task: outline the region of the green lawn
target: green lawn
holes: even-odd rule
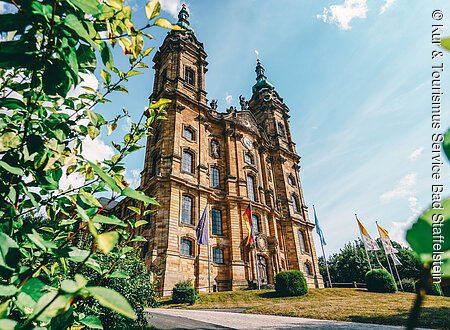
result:
[[[321,319],[336,320],[393,325],[405,325],[415,295],[411,293],[397,293],[393,294],[373,293],[363,289],[311,289],[307,295],[300,297],[281,298],[276,296],[274,290],[261,290],[224,292],[208,294],[200,294],[198,301],[192,306],[174,304],[167,298],[161,300],[161,307],[170,308],[206,309],[227,308],[245,308],[245,313],[280,315]],[[450,329],[450,297],[427,296],[420,318],[420,326],[431,328]]]

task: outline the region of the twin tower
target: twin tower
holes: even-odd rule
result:
[[[221,112],[215,99],[208,104],[205,86],[205,74],[207,70],[207,55],[189,23],[189,15],[184,5],[178,16],[178,23],[185,31],[170,31],[154,58],[155,74],[152,99],[166,98],[173,101],[167,107],[167,119],[159,122],[148,139],[140,189],[157,200],[161,205],[148,215],[148,225],[140,227],[140,234],[148,240],[142,247],[142,253],[148,265],[160,269],[159,288],[161,294],[169,295],[174,284],[182,280],[191,279],[200,292],[208,289],[208,247],[196,243],[196,227],[207,202],[210,222],[209,233],[212,285],[217,291],[244,289],[255,285],[258,275],[263,286],[273,284],[275,275],[282,270],[302,270],[310,287],[324,287],[320,274],[312,232],[314,224],[310,222],[302,191],[299,174],[299,156],[296,152],[289,125],[289,109],[265,75],[264,68],[258,59],[256,67],[256,81],[249,101],[241,96],[239,109],[231,107]],[[242,215],[251,201],[252,205],[256,251],[245,245],[248,232]],[[120,213],[125,213],[128,200],[123,200],[117,207]]]

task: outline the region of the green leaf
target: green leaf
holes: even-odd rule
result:
[[[161,10],[160,4],[158,0],[152,0],[148,2],[145,7],[146,17],[147,15],[148,20],[150,20],[159,15],[160,15],[160,8]]]
[[[143,74],[143,72],[135,70],[129,70],[131,71],[127,72],[126,76],[129,77],[137,75]]]
[[[13,174],[22,176],[24,173],[22,169],[17,167],[14,167],[10,165],[5,162],[0,160],[0,167],[4,168],[7,171]]]
[[[130,242],[147,242],[147,239],[142,236],[134,236],[131,240]]]
[[[0,296],[12,296],[16,294],[18,290],[17,290],[16,286],[12,285],[0,285]]]
[[[441,39],[441,46],[449,50],[450,50],[450,38],[445,38]]]
[[[83,198],[87,201],[90,206],[93,206],[101,208],[102,206],[102,204],[98,201],[96,197],[95,197],[91,194],[83,190],[80,190],[80,192]]]
[[[159,18],[153,23],[156,25],[165,28],[169,29],[174,30],[184,31],[185,30],[181,27],[177,25],[172,24],[170,21],[164,18]]]
[[[422,263],[431,263],[434,250],[439,250],[446,253],[450,250],[450,240],[445,240],[441,243],[439,243],[441,249],[434,249],[433,245],[437,243],[433,241],[433,235],[437,235],[436,230],[438,229],[442,234],[450,232],[450,199],[447,199],[440,203],[442,209],[434,208],[430,208],[422,214],[409,230],[407,231],[406,238],[411,247],[418,255]],[[433,226],[433,223],[440,223],[439,227]],[[450,274],[444,274],[448,277]]]
[[[3,232],[0,232],[0,274],[3,278],[7,278],[11,275],[13,270],[17,267],[20,257],[19,247],[15,241]]]
[[[120,271],[115,271],[113,272],[106,277],[108,278],[112,278],[129,279],[130,277],[130,276],[124,272]]]
[[[90,14],[95,16],[101,13],[101,9],[99,8],[99,4],[98,0],[70,0],[69,2],[71,3],[80,9],[83,13]]]
[[[17,321],[16,321],[9,319],[0,319],[0,329],[5,330],[14,330],[17,324],[18,324]]]
[[[110,48],[106,42],[101,42],[100,45],[100,52],[103,64],[109,69],[111,70],[112,69],[114,65],[113,56]]]
[[[149,224],[148,223],[148,221],[144,220],[139,220],[135,223],[134,227],[137,228],[143,225]]]
[[[95,126],[89,125],[88,128],[88,133],[89,137],[93,140],[100,134],[100,130]]]
[[[20,144],[20,137],[14,132],[5,132],[7,133],[3,133],[0,137],[0,152],[3,152],[8,150],[14,148],[18,147]]]
[[[127,227],[127,226],[124,222],[113,215],[105,215],[97,214],[99,215],[95,215],[92,221],[94,222],[92,223],[102,223],[106,224],[122,226],[123,227]]]
[[[111,231],[109,232],[105,232],[98,235],[96,239],[97,244],[98,248],[99,249],[106,254],[110,252],[114,247],[117,243],[119,238],[119,234],[115,231]]]
[[[126,299],[119,293],[111,289],[103,287],[86,287],[91,294],[101,305],[119,313],[125,316],[134,320],[137,319],[136,315],[133,309]]]
[[[149,109],[157,109],[164,105],[165,105],[172,102],[170,99],[161,98],[155,102],[150,104]]]
[[[53,241],[48,241],[43,238],[37,231],[33,229],[33,234],[29,234],[27,235],[30,240],[34,243],[34,245],[46,252],[57,247],[56,243]]]
[[[126,207],[135,213],[139,215],[141,215],[141,210],[139,208],[132,206],[128,206]]]
[[[102,169],[98,166],[92,162],[88,161],[89,164],[100,178],[114,191],[117,192],[121,192],[121,190],[117,184],[115,182],[113,178]]]
[[[448,160],[450,160],[450,130],[449,130],[445,133],[443,143],[443,148]]]
[[[95,45],[89,35],[89,34],[83,25],[76,16],[72,14],[68,14],[65,19],[64,22],[65,25],[74,32],[74,37],[78,38],[79,37],[90,44],[93,48]]]
[[[139,201],[143,202],[145,207],[149,204],[155,205],[159,205],[157,201],[153,198],[147,196],[143,193],[134,189],[127,187],[122,190],[121,195],[126,196]]]
[[[103,329],[102,323],[98,317],[93,315],[89,315],[84,318],[79,320],[79,322],[83,324],[92,329]]]

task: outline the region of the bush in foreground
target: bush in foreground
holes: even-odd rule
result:
[[[401,280],[401,283],[403,287],[404,292],[408,292],[415,293],[416,291],[416,281],[413,279],[410,278],[406,278]]]
[[[427,289],[427,293],[428,295],[441,296],[443,295],[439,284],[437,283],[432,283],[432,285]]]
[[[374,269],[367,272],[365,276],[367,288],[368,290],[373,292],[388,293],[393,293],[397,291],[397,287],[394,279],[391,274],[384,269]]]
[[[193,285],[191,280],[187,280],[176,283],[175,285],[172,292],[172,299],[174,303],[185,303],[194,304],[198,297],[195,291],[195,289]]]
[[[306,280],[304,276],[300,271],[296,270],[291,270],[287,271],[282,271],[276,275],[276,280],[275,287],[277,295],[282,296],[298,296],[305,295],[308,291]]]

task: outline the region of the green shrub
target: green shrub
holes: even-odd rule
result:
[[[276,275],[275,287],[276,293],[280,296],[298,296],[305,295],[308,291],[306,280],[304,276],[300,271],[296,270],[290,270],[288,271],[282,271]]]
[[[428,295],[441,296],[443,295],[442,292],[440,285],[438,283],[434,283],[427,289],[427,293]]]
[[[122,294],[130,303],[138,318],[133,321],[113,311],[102,306],[96,301],[92,299],[81,305],[77,308],[77,312],[96,316],[100,319],[104,329],[131,330],[146,329],[148,323],[145,317],[144,307],[157,307],[157,296],[154,288],[155,284],[150,273],[142,259],[135,253],[130,253],[124,258],[117,259],[114,255],[99,255],[95,260],[104,268],[110,267],[115,261],[118,261],[109,277],[105,278],[101,283],[102,286],[108,287]],[[88,269],[83,269],[81,273],[93,284],[97,284],[102,279],[99,274]]]
[[[176,283],[175,285],[172,292],[172,299],[174,303],[185,303],[194,304],[198,297],[197,295],[194,287],[191,280],[186,280]]]
[[[416,281],[413,279],[410,278],[406,278],[401,280],[401,283],[403,287],[404,292],[408,292],[415,293],[416,291]]]
[[[397,287],[394,279],[391,274],[384,269],[374,269],[367,272],[365,276],[367,288],[370,291],[374,292],[389,293],[393,293],[397,291]]]

